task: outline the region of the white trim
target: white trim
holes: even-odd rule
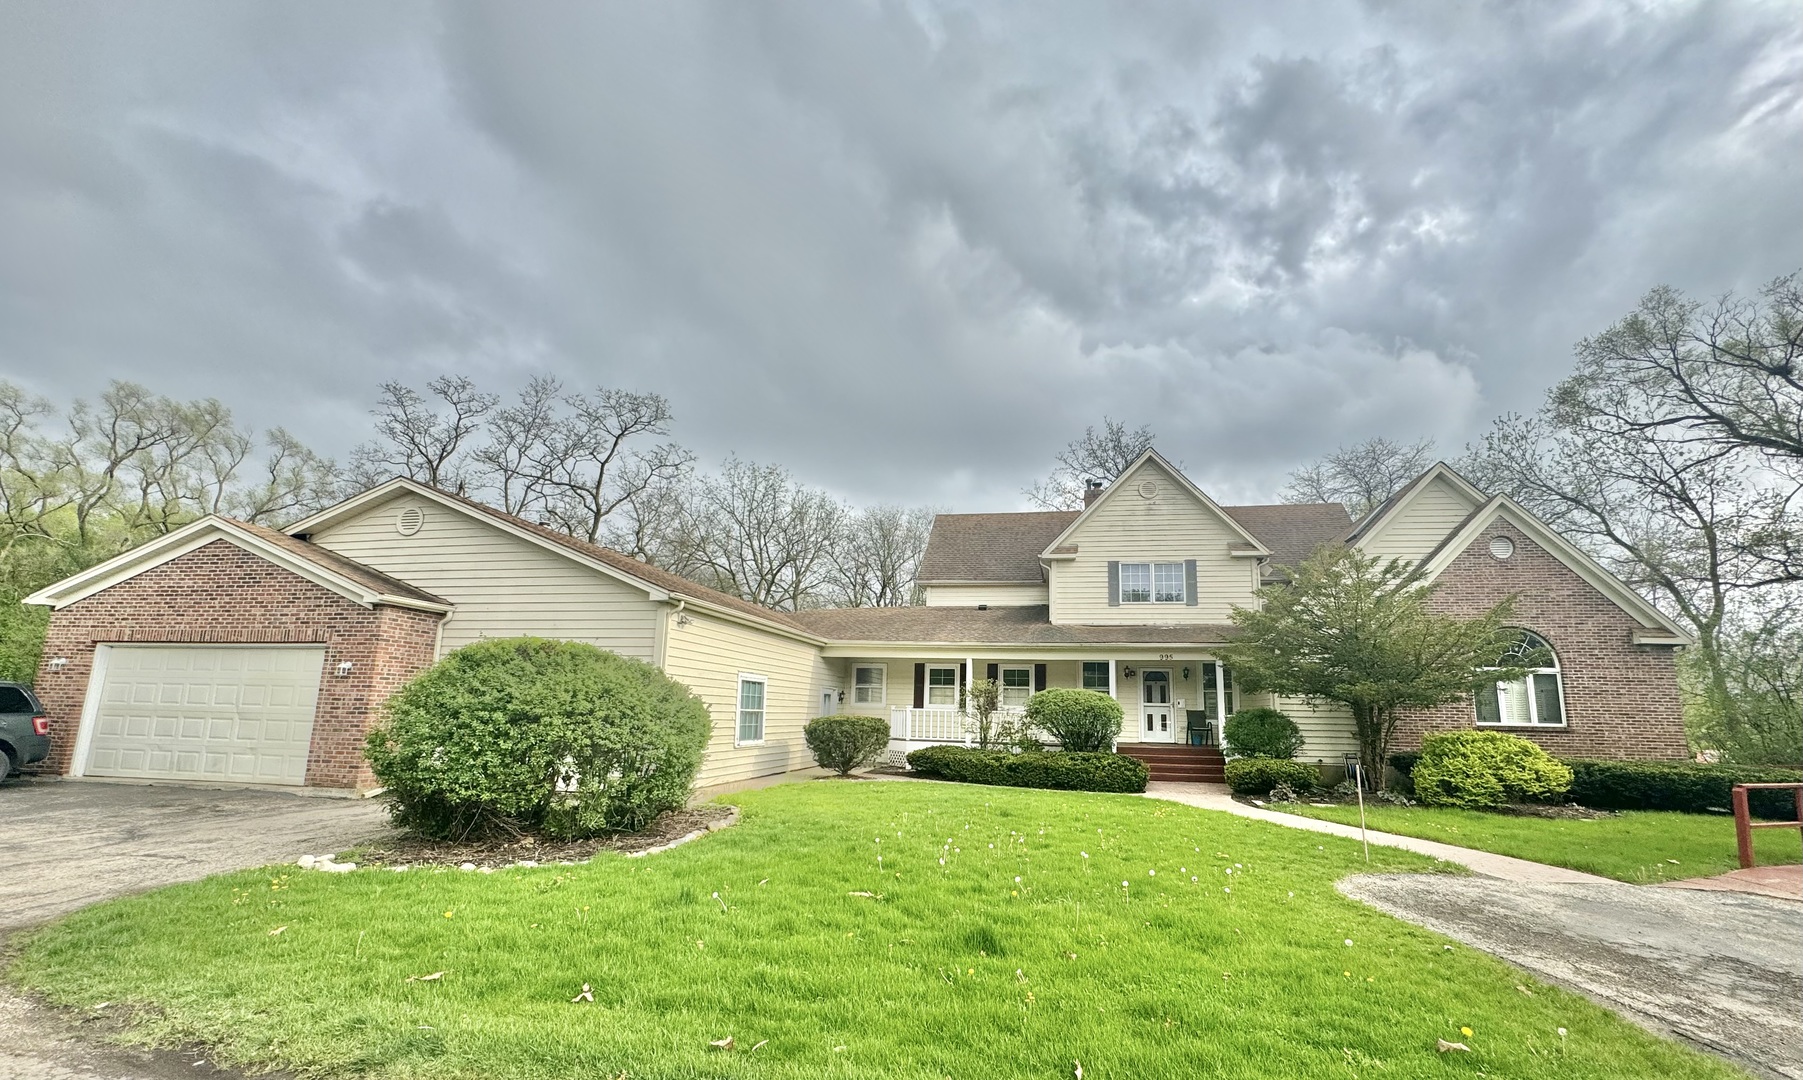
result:
[[[852,705],[887,705],[887,670],[888,666],[886,662],[868,663],[855,663],[851,665]],[[879,695],[875,701],[860,701],[857,692],[862,688],[858,681],[858,673],[860,669],[875,669],[881,672],[881,682],[875,685]]]
[[[69,776],[80,777],[85,775],[92,744],[93,732],[101,700],[102,689],[112,646],[105,644],[95,644],[90,666],[89,681],[84,697],[75,743],[72,749]]]
[[[763,746],[767,736],[769,704],[768,680],[766,676],[742,672],[737,675],[735,686],[734,715],[734,747]],[[753,740],[742,739],[743,727],[743,715],[747,710],[743,706],[743,685],[748,682],[758,683],[763,687],[762,708],[756,711],[760,714],[759,738]]]
[[[1599,564],[1586,553],[1508,497],[1499,495],[1471,516],[1468,522],[1430,559],[1418,568],[1423,581],[1433,581],[1500,519],[1522,532],[1630,615],[1641,621],[1644,629],[1664,630],[1673,640],[1666,642],[1635,642],[1683,645],[1694,644],[1694,638],[1673,620]]]
[[[1214,514],[1251,547],[1237,552],[1229,544],[1229,555],[1266,557],[1272,554],[1260,541],[1155,449],[1149,448],[1106,488],[1054,539],[1040,553],[1041,560],[1054,560],[1064,557],[1056,554],[1056,549],[1064,545],[1099,509],[1119,492],[1132,486],[1128,480],[1148,462],[1155,462],[1169,475],[1175,479],[1180,488]]]
[[[405,607],[441,614],[450,613],[451,605],[377,592],[285,549],[226,519],[210,515],[25,597],[23,603],[60,609],[197,550],[220,539],[365,607],[381,605]]]
[[[961,663],[941,664],[925,663],[924,668],[922,690],[922,708],[957,708],[960,703],[958,699],[962,685],[960,681]],[[953,700],[949,705],[942,703],[936,705],[931,698],[933,688],[932,675],[935,670],[948,670],[953,672],[954,678],[951,686],[953,690]]]
[[[1354,546],[1363,547],[1386,528],[1436,479],[1444,480],[1469,502],[1472,510],[1483,506],[1490,498],[1442,461],[1431,466],[1407,486],[1402,497],[1382,511],[1380,517],[1372,518],[1368,527],[1362,522],[1355,523],[1351,533],[1359,536]]]

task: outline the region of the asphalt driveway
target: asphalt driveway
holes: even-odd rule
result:
[[[13,931],[102,900],[227,871],[296,859],[300,855],[340,851],[387,832],[386,815],[380,804],[365,800],[309,796],[276,791],[27,779],[0,786],[0,822],[5,822],[5,841],[0,846],[0,940]],[[217,1074],[202,1054],[116,1050],[83,1035],[106,1026],[104,1018],[81,1024],[0,988],[0,1080],[50,1080],[79,1077],[89,1080],[154,1080]]]
[[[1803,903],[1755,895],[1640,886],[1621,883],[1518,882],[1439,875],[1363,875],[1341,880],[1339,890],[1382,910],[1498,956],[1553,982],[1585,994],[1631,1020],[1728,1058],[1762,1077],[1803,1080]]]

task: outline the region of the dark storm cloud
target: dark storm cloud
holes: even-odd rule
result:
[[[508,5],[111,8],[8,4],[0,20],[0,371],[59,396],[127,376],[177,394],[217,394],[257,425],[281,424],[333,451],[360,439],[374,382],[456,369],[503,388],[536,374],[661,391],[674,400],[682,440],[702,453],[779,461],[854,498],[1006,506],[1067,438],[1104,413],[1159,429],[1162,446],[1225,499],[1268,497],[1287,468],[1345,440],[1432,435],[1451,451],[1499,411],[1526,407],[1568,366],[1571,341],[1608,324],[1658,281],[1706,293],[1753,286],[1803,260],[1797,137],[1803,130],[1803,34],[1784,5],[1555,6],[1407,4],[970,5],[912,4],[535,5],[529,19]]]

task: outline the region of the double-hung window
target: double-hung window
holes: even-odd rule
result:
[[[1084,661],[1082,665],[1082,688],[1107,693],[1112,689],[1110,683],[1110,665],[1108,661]]]
[[[1135,563],[1122,562],[1119,566],[1120,578],[1119,602],[1123,604],[1136,603],[1171,603],[1182,604],[1186,602],[1186,579],[1185,564],[1181,562]]]
[[[959,670],[956,666],[928,666],[926,670],[925,704],[929,706],[958,706]]]
[[[741,673],[739,677],[738,690],[737,727],[735,741],[737,745],[759,744],[764,741],[767,680],[762,676]]]
[[[1024,707],[1032,694],[1033,672],[1031,667],[1021,666],[1009,667],[1003,666],[999,672],[999,704],[1004,707]]]
[[[863,705],[880,705],[885,703],[886,687],[886,665],[863,665],[854,667],[853,703]]]
[[[1563,711],[1561,676],[1556,657],[1544,639],[1530,632],[1522,631],[1504,657],[1503,662],[1528,667],[1525,678],[1480,689],[1474,696],[1477,724],[1487,726],[1563,726],[1565,722]]]

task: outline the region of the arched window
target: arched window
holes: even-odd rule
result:
[[[1505,663],[1524,663],[1529,666],[1529,673],[1520,680],[1495,683],[1493,690],[1480,690],[1475,696],[1477,723],[1481,725],[1512,726],[1565,726],[1561,677],[1556,656],[1546,641],[1538,635],[1527,631],[1520,631],[1515,642],[1502,658]]]

